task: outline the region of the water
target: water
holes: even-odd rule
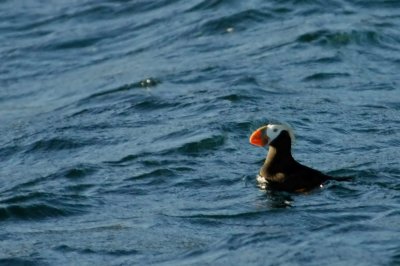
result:
[[[129,1],[106,0],[98,1],[18,1],[2,0],[0,7],[0,265],[7,265],[368,265],[400,265],[400,172],[398,163],[400,140],[399,126],[400,94],[399,76],[400,62],[400,1],[331,1],[223,1],[219,0]],[[255,179],[266,152],[247,143],[252,130],[270,121],[286,121],[294,127],[297,137],[293,155],[301,162],[335,176],[353,176],[351,182],[330,182],[322,188],[306,194],[289,194],[260,190]]]

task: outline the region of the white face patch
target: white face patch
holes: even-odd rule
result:
[[[278,137],[281,132],[286,130],[288,132],[291,139],[292,143],[293,144],[295,140],[293,129],[288,125],[280,124],[268,124],[267,127],[266,134],[268,138],[268,145],[277,137]]]

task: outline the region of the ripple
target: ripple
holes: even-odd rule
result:
[[[36,141],[30,145],[29,146],[27,152],[26,150],[27,153],[41,151],[53,151],[62,150],[75,149],[91,144],[91,143],[76,140],[67,138],[53,137],[55,138],[48,139],[44,139]]]
[[[144,99],[138,102],[132,103],[131,107],[130,107],[121,114],[125,114],[129,113],[134,110],[138,110],[147,111],[145,110],[152,111],[171,107],[175,107],[179,104],[172,102],[171,102],[155,97],[151,97],[147,99]]]
[[[359,91],[393,91],[397,90],[397,87],[394,86],[394,84],[384,83],[375,83],[375,82],[373,83],[360,85],[358,86],[354,86],[354,90]],[[367,105],[368,107],[368,104]]]
[[[56,174],[59,175],[64,176],[69,179],[83,178],[87,176],[91,175],[98,171],[98,167],[97,167],[93,165],[87,165],[81,164],[68,168],[64,169],[60,172]]]
[[[101,254],[102,256],[107,255],[116,256],[120,256],[135,255],[139,253],[140,252],[134,249],[120,249],[108,250],[110,249],[104,250],[95,250],[88,248],[76,248],[63,244],[65,245],[60,245],[54,248],[54,250],[58,251],[63,253],[70,252],[81,254]]]
[[[22,220],[38,220],[48,218],[67,216],[73,215],[79,213],[79,211],[75,210],[57,207],[52,206],[48,204],[30,204],[26,205],[10,205],[6,207],[0,207],[0,220],[6,220],[12,218]]]
[[[316,73],[314,74],[313,74],[304,78],[303,81],[319,81],[332,79],[337,78],[345,78],[350,76],[350,74],[346,73]]]
[[[258,79],[256,77],[252,76],[244,76],[239,78],[234,81],[233,85],[242,85],[240,84],[247,85],[253,85],[257,87],[260,85]]]
[[[353,4],[360,6],[364,8],[370,9],[381,8],[388,8],[393,9],[398,8],[400,7],[400,3],[398,1],[394,0],[388,0],[381,2],[377,2],[373,0],[365,0],[367,1],[361,0],[356,0],[358,1],[354,1]]]
[[[119,160],[111,161],[104,161],[103,163],[107,165],[116,166],[124,166],[128,165],[132,162],[139,158],[144,157],[147,155],[145,154],[131,154],[124,157]]]
[[[257,9],[249,9],[229,16],[225,16],[221,18],[210,20],[203,24],[200,31],[212,34],[218,34],[226,31],[234,26],[235,29],[242,28],[244,29],[250,27],[251,25],[264,22],[274,17],[270,14]]]
[[[94,170],[87,167],[78,167],[62,169],[50,175],[37,177],[25,182],[15,185],[14,187],[2,192],[0,199],[0,219],[5,220],[10,219],[33,220],[39,220],[47,218],[51,218],[68,216],[82,214],[90,207],[94,199],[81,194],[93,187],[93,184],[87,184],[77,183],[75,179],[72,184],[68,181],[67,185],[62,182],[60,178],[74,179],[92,174]]]
[[[234,130],[242,131],[243,132],[247,133],[251,133],[251,131],[257,129],[257,124],[260,125],[264,124],[262,123],[256,123],[252,121],[236,121],[238,122],[230,121],[226,121],[228,122],[223,125],[223,130],[227,132]]]
[[[9,146],[4,146],[0,148],[0,156],[4,158],[6,158],[10,157],[14,154],[18,153],[20,151],[20,147],[15,145],[7,145]]]
[[[218,8],[218,6],[220,6],[224,4],[224,1],[222,0],[204,0],[192,7],[188,10],[189,12],[205,10],[210,9]]]
[[[59,42],[54,42],[50,45],[49,45],[45,48],[57,51],[57,50],[76,49],[81,48],[90,47],[94,45],[103,39],[102,37],[95,37],[89,38],[91,37],[88,37],[80,39],[74,38],[75,39]]]
[[[177,216],[181,218],[194,219],[214,219],[219,220],[232,219],[243,218],[247,219],[251,219],[264,216],[265,212],[256,211],[254,212],[246,212],[227,214],[197,214],[185,216]]]
[[[7,197],[8,192],[3,194],[0,200],[0,220],[14,219],[27,220],[39,220],[43,219],[76,215],[84,213],[90,205],[86,203],[92,200],[87,197],[75,193],[67,194],[61,191],[52,193],[39,191],[30,191],[15,193],[15,188],[13,195]],[[21,191],[23,186],[19,186]]]
[[[79,101],[82,103],[86,103],[89,100],[104,96],[108,96],[110,94],[114,94],[127,91],[131,91],[130,90],[142,87],[141,83],[144,81],[140,81],[135,83],[130,83],[119,86],[115,88],[110,89],[95,93]]]
[[[15,195],[7,199],[4,199],[0,201],[1,203],[10,204],[14,204],[28,201],[33,200],[42,199],[46,199],[50,197],[54,196],[54,195],[50,193],[40,192],[31,192],[26,194],[20,195]]]
[[[187,143],[183,145],[175,151],[185,154],[192,155],[198,155],[205,152],[214,150],[224,145],[225,143],[225,138],[224,136],[216,135],[218,136],[214,136],[202,139],[198,141],[195,141]]]
[[[391,257],[391,261],[389,265],[399,265],[400,263],[400,248],[396,248],[394,252],[393,251],[394,255]]]
[[[197,189],[206,188],[211,186],[210,182],[201,178],[196,178],[198,179],[189,178],[191,179],[187,179],[179,181],[174,182],[174,187],[180,187],[188,189]],[[196,172],[192,169],[188,169],[188,170],[184,172]]]
[[[23,266],[29,265],[33,266],[38,265],[46,265],[46,263],[45,263],[39,259],[30,260],[21,258],[1,258],[0,260],[0,264],[3,265]]]
[[[123,5],[117,5],[121,8],[120,9],[118,13],[119,15],[124,14],[130,15],[131,14],[140,14],[145,12],[157,10],[159,8],[165,8],[169,5],[175,4],[178,0],[161,0],[159,1],[154,1],[156,2],[148,1],[138,1],[130,2],[122,1]],[[111,2],[114,2],[120,4],[122,0],[111,0]]]
[[[126,179],[127,181],[131,180],[135,180],[151,178],[156,177],[164,178],[168,177],[172,177],[176,175],[175,171],[174,171],[171,169],[166,168],[164,169],[158,169],[148,172],[140,174],[138,174],[132,177]]]
[[[252,97],[247,96],[235,93],[233,94],[225,95],[217,98],[225,101],[226,100],[230,102],[237,103],[235,102],[240,102],[240,101],[252,99]]]
[[[352,166],[352,168],[342,168],[334,170],[327,172],[328,175],[337,176],[362,178],[369,177],[373,177],[377,174],[374,171],[370,170],[361,170],[351,169],[354,168],[358,168],[362,166],[364,166],[363,167],[371,165],[368,163],[366,164],[361,164]]]
[[[198,67],[193,69],[188,66],[183,70],[181,72],[175,73],[171,73],[168,77],[168,81],[177,84],[182,84],[189,85],[194,83],[201,82],[206,79],[207,79],[211,76],[216,75],[222,72],[226,69],[221,66],[211,65],[207,65],[205,66]]]
[[[357,30],[345,31],[321,30],[317,30],[312,32],[306,33],[299,36],[296,41],[300,43],[306,43],[315,44],[323,46],[330,46],[334,47],[341,46],[346,46],[352,44],[356,44],[361,46],[368,45],[388,48],[392,47],[394,49],[390,44],[393,42],[399,43],[391,37],[374,31],[361,31]]]

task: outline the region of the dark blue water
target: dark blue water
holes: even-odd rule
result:
[[[273,1],[172,0],[152,1],[93,0],[77,1],[1,0],[0,8],[0,265],[382,265],[400,265],[400,259],[400,123],[400,2],[395,0]],[[300,162],[334,176],[352,176],[351,182],[332,182],[307,194],[290,194],[261,190],[255,179],[267,151],[248,145],[248,137],[254,129],[276,119],[294,126],[297,138],[293,156]]]

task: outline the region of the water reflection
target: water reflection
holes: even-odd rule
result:
[[[264,192],[264,194],[260,196],[260,201],[259,205],[263,208],[267,207],[269,209],[276,209],[289,208],[293,207],[294,200],[293,199],[289,193],[281,191],[275,191],[267,189],[262,189],[260,190]]]

